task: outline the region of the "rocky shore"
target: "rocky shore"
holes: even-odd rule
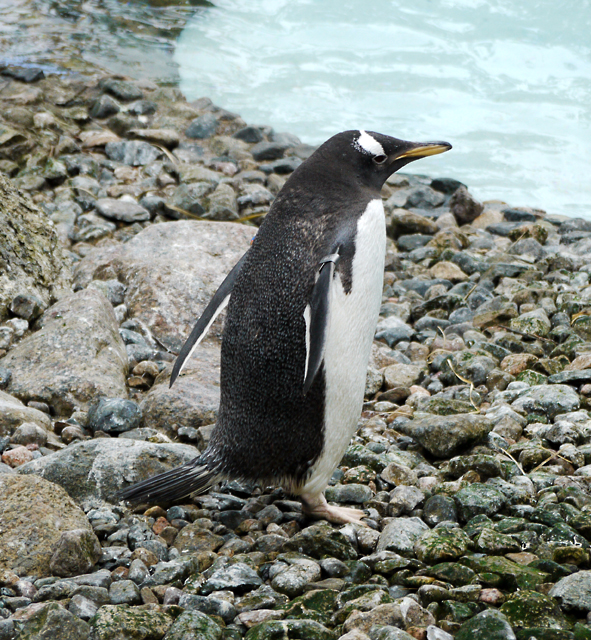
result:
[[[291,135],[247,123],[204,98],[189,104],[176,89],[112,76],[45,76],[34,68],[5,68],[0,77],[0,439],[0,639],[115,640],[247,639],[366,640],[585,640],[591,638],[591,223],[497,202],[479,203],[458,180],[395,173],[383,190],[389,236],[382,307],[367,378],[366,401],[357,432],[326,493],[329,501],[366,510],[368,527],[307,521],[298,503],[277,488],[230,482],[194,499],[130,511],[112,500],[116,490],[193,458],[206,446],[218,408],[221,317],[171,391],[167,383],[176,353],[214,291],[245,250],[286,177],[314,150]]]

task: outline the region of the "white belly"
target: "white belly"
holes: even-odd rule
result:
[[[308,479],[299,492],[314,495],[319,494],[326,486],[345,451],[357,426],[363,402],[368,362],[381,302],[386,241],[385,217],[381,198],[371,201],[358,222],[354,256],[352,266],[352,284],[350,294],[345,294],[338,272],[332,283],[324,360],[326,392],[324,427],[324,447],[321,455],[312,468]]]

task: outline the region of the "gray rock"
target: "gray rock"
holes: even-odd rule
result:
[[[484,205],[476,200],[468,191],[464,186],[460,186],[454,193],[450,199],[449,204],[450,209],[457,221],[461,225],[469,223],[476,219],[484,211]]]
[[[401,515],[404,513],[409,513],[419,506],[425,498],[425,494],[416,487],[402,485],[397,487],[392,491],[390,492],[389,515],[396,517]]]
[[[15,432],[23,423],[34,424],[46,432],[51,430],[52,426],[49,416],[45,413],[31,407],[27,407],[19,400],[13,396],[0,391],[0,437],[7,436],[12,436]]]
[[[416,542],[414,548],[416,556],[419,560],[428,564],[434,564],[457,560],[467,552],[470,543],[470,539],[461,529],[457,528],[438,527],[436,529],[425,531]]]
[[[0,533],[0,569],[9,569],[20,575],[43,577],[50,575],[50,562],[55,548],[64,532],[81,529],[88,531],[90,538],[95,538],[86,516],[61,487],[36,477],[27,477],[17,474],[0,474],[0,504],[2,504],[2,529]]]
[[[429,528],[420,518],[413,517],[411,518],[392,518],[385,526],[380,536],[377,547],[377,551],[393,551],[405,557],[414,557],[414,546],[416,542]]]
[[[522,411],[526,413],[542,413],[547,415],[551,419],[559,414],[577,410],[580,405],[580,400],[576,391],[569,386],[558,384],[550,385],[537,385],[533,387],[520,397],[513,401],[511,406],[518,411]]]
[[[2,257],[2,264],[0,268],[0,320],[5,319],[8,314],[8,310],[16,297],[23,294],[36,297],[45,306],[69,289],[71,276],[66,258],[54,227],[46,215],[27,198],[18,192],[4,177],[0,175],[0,200],[2,204],[0,215],[0,253]],[[4,266],[10,264],[10,271]]]
[[[201,592],[206,596],[214,591],[225,590],[230,590],[238,594],[242,594],[255,588],[262,585],[263,582],[257,573],[249,565],[239,562],[216,570],[209,579],[202,585]]]
[[[247,634],[246,640],[277,640],[287,638],[304,638],[307,640],[335,640],[335,634],[322,624],[313,620],[301,619],[291,619],[286,620],[278,620],[266,621],[254,626]]]
[[[435,415],[406,422],[398,427],[399,430],[415,439],[434,456],[441,458],[446,458],[460,451],[464,447],[483,439],[493,428],[493,422],[483,416],[472,414],[458,414],[454,415]]]
[[[292,145],[280,142],[270,142],[262,141],[252,146],[250,151],[255,161],[276,160],[283,157],[285,151]]]
[[[386,389],[391,389],[397,387],[409,387],[418,383],[425,373],[424,366],[411,364],[410,365],[400,364],[388,366],[384,371],[384,383]]]
[[[39,317],[47,307],[47,304],[39,297],[33,294],[23,293],[18,293],[12,300],[10,304],[10,310],[13,314],[30,322]]]
[[[198,450],[188,445],[176,444],[159,444],[129,439],[110,439],[103,438],[74,444],[62,450],[35,460],[18,468],[19,474],[35,474],[62,486],[76,501],[94,507],[100,507],[104,501],[113,502],[118,491],[132,484],[190,461],[198,455]]]
[[[93,531],[85,528],[72,530],[62,533],[54,548],[49,567],[53,575],[64,577],[88,573],[101,558],[102,552],[100,543]]]
[[[456,635],[456,640],[516,640],[516,636],[506,618],[501,612],[493,609],[488,609],[473,617],[463,624]]]
[[[189,611],[197,611],[209,615],[215,615],[221,617],[226,623],[230,623],[237,615],[236,609],[230,602],[211,596],[199,596],[182,592],[178,601],[179,606]]]
[[[213,187],[209,182],[195,182],[191,184],[181,183],[174,191],[172,197],[168,202],[166,206],[166,211],[168,216],[176,219],[182,219],[187,216],[178,209],[197,215],[195,216],[202,216],[205,212],[205,206],[204,197],[212,191]]]
[[[587,612],[591,611],[591,571],[579,571],[563,578],[556,583],[549,593],[551,597],[555,598],[560,602],[561,608],[566,611],[581,612]]]
[[[68,606],[68,610],[76,617],[86,621],[90,620],[96,613],[98,609],[98,605],[96,603],[80,594],[74,594],[72,597]]]
[[[480,483],[475,483],[455,493],[455,499],[460,515],[464,521],[468,521],[474,516],[483,514],[489,516],[494,514],[501,510],[506,503],[506,499],[503,493],[496,488]]]
[[[287,552],[293,551],[310,556],[314,558],[333,557],[343,561],[352,560],[357,558],[357,553],[349,541],[341,531],[334,529],[325,523],[319,523],[304,529],[285,542],[283,550]]]
[[[105,145],[105,151],[108,158],[126,165],[135,166],[141,166],[149,164],[155,161],[162,155],[161,151],[152,145],[144,141],[119,141],[115,142],[110,142]]]
[[[400,341],[409,340],[414,336],[415,330],[401,319],[394,315],[391,316],[379,321],[376,330],[376,339],[384,339],[391,348]]]
[[[307,585],[320,579],[321,573],[320,566],[315,562],[301,558],[292,559],[292,564],[283,571],[273,577],[271,585],[275,591],[286,594],[289,598],[294,598],[302,593]]]
[[[133,581],[129,580],[121,580],[112,583],[109,590],[110,603],[114,605],[123,604],[127,604],[132,605],[141,603],[141,598],[139,589]]]
[[[219,625],[206,615],[198,611],[185,611],[179,616],[165,634],[163,640],[188,640],[191,638],[202,640],[221,640],[223,633]]]
[[[214,114],[210,113],[206,113],[191,121],[191,122],[185,131],[185,135],[189,138],[196,139],[204,139],[215,135],[218,125],[218,121]]]
[[[420,186],[413,189],[408,198],[405,204],[407,208],[428,209],[439,207],[445,202],[445,195],[427,186]]]
[[[437,494],[429,498],[425,503],[423,510],[423,519],[428,525],[433,527],[442,522],[457,522],[457,511],[455,503],[451,497],[441,494]]]
[[[341,484],[329,487],[326,490],[326,496],[327,500],[337,502],[357,504],[363,504],[373,497],[373,492],[367,485],[351,483],[352,484],[341,485]]]
[[[252,227],[230,223],[185,221],[151,225],[122,245],[97,249],[89,253],[76,267],[76,282],[83,288],[93,280],[115,278],[127,285],[125,301],[130,317],[140,319],[161,343],[174,351],[178,351],[189,334],[195,322],[225,277],[249,246],[253,235]],[[204,342],[218,344],[223,324],[221,317],[212,326]]]
[[[388,625],[376,629],[376,631],[370,630],[370,640],[413,640],[413,637],[405,631],[393,626]]]
[[[135,201],[123,199],[107,198],[99,198],[96,202],[97,211],[103,216],[109,219],[117,220],[130,223],[143,221],[151,219],[149,211]]]
[[[238,218],[238,208],[236,194],[233,188],[229,185],[221,182],[212,193],[204,198],[204,204],[205,210],[202,216],[208,219],[224,221],[234,220]]]
[[[141,89],[131,82],[123,80],[119,80],[114,78],[108,78],[99,82],[99,86],[105,91],[124,101],[140,100],[144,97]]]
[[[159,605],[132,607],[125,605],[106,605],[99,608],[95,617],[91,620],[92,640],[121,640],[125,638],[129,638],[131,629],[135,640],[154,640],[163,638],[166,632],[172,625],[174,621],[172,616],[167,612],[167,608]]]
[[[91,629],[89,624],[73,615],[70,611],[63,608],[60,604],[53,602],[42,606],[32,613],[30,617],[26,618],[24,623],[19,624],[20,630],[19,638],[23,640],[37,638],[41,639],[50,638],[54,640],[87,640],[90,636]]]
[[[159,376],[141,404],[145,427],[163,430],[169,437],[175,437],[181,428],[193,428],[211,424],[216,421],[220,398],[219,393],[219,370],[220,354],[217,345],[205,342],[199,345],[198,357],[191,360],[183,371],[184,375],[178,378],[173,387],[169,388],[169,367]]]
[[[86,290],[66,297],[48,309],[40,320],[41,329],[22,340],[0,362],[12,371],[12,376],[8,388],[9,392],[24,400],[33,400],[45,402],[53,408],[57,415],[70,414],[74,407],[85,407],[98,396],[125,397],[127,393],[125,382],[127,366],[127,357],[119,335],[117,322],[111,304],[98,291]]]
[[[92,118],[101,119],[107,118],[118,113],[121,109],[119,103],[110,96],[103,94],[94,101],[89,112],[89,114]]]
[[[111,434],[117,434],[139,428],[142,420],[142,414],[138,405],[134,401],[118,398],[101,398],[99,401],[91,406],[88,412],[88,426],[94,433],[99,430]]]

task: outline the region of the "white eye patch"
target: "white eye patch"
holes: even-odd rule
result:
[[[354,141],[353,146],[358,150],[374,156],[381,155],[386,155],[382,146],[382,145],[364,130],[359,130],[360,136]]]

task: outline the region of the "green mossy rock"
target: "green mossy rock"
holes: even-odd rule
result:
[[[267,621],[254,626],[246,633],[245,640],[336,640],[337,635],[316,621],[308,620],[282,620],[280,621]]]
[[[156,605],[144,605],[136,607],[130,607],[126,605],[106,605],[101,607],[90,621],[94,640],[154,640],[161,640],[173,623],[174,619],[171,612],[167,611],[173,608]],[[175,614],[179,609],[174,609]]]
[[[563,614],[555,600],[538,592],[529,590],[525,590],[517,592],[506,602],[501,606],[500,611],[504,614],[511,625],[516,628],[522,628],[535,627],[553,629],[567,629],[569,626]]]
[[[319,589],[304,594],[294,599],[283,607],[287,618],[292,619],[298,619],[313,620],[322,624],[329,624],[330,618],[336,607],[337,591],[328,589]]]
[[[515,640],[515,635],[509,623],[504,615],[498,611],[493,609],[489,609],[480,613],[464,623],[457,633],[455,640]]]
[[[464,521],[468,521],[477,515],[485,515],[489,516],[495,514],[503,508],[506,502],[506,498],[500,490],[482,483],[474,483],[461,490],[454,496],[460,515]]]
[[[501,579],[500,584],[505,588],[510,590],[521,589],[533,589],[538,585],[548,581],[548,574],[531,568],[527,566],[522,566],[504,557],[499,557],[492,556],[488,557],[463,557],[460,562],[480,574],[497,574]]]
[[[438,563],[458,559],[466,553],[470,540],[466,534],[459,528],[450,529],[444,528],[437,528],[424,533],[415,544],[414,548],[417,558],[422,562],[429,564]]]
[[[91,629],[89,624],[78,618],[54,601],[43,606],[37,611],[24,623],[16,622],[16,628],[19,632],[18,640],[37,640],[41,639],[64,640],[88,640]]]
[[[220,640],[223,634],[222,630],[218,624],[208,616],[198,611],[184,611],[169,628],[162,640],[187,640],[191,638],[202,640]]]
[[[461,586],[477,583],[477,575],[473,570],[466,566],[455,562],[449,562],[447,563],[441,563],[434,566],[429,570],[429,574],[437,579],[455,586]]]

